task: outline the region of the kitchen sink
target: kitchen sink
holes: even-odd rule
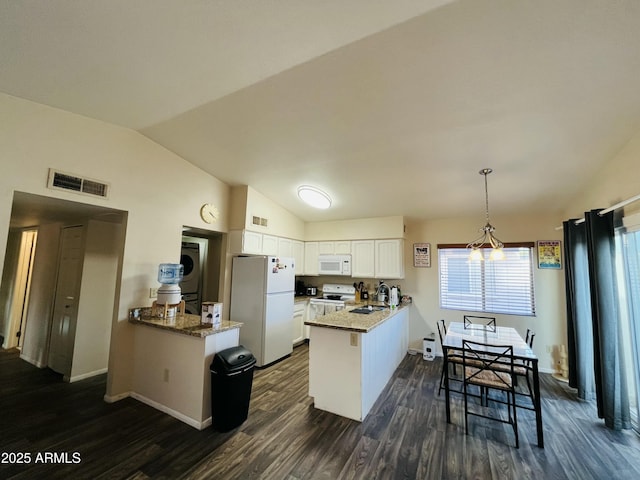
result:
[[[385,307],[376,306],[371,308],[367,307],[361,307],[354,309],[350,310],[351,313],[365,314],[369,314],[378,311],[383,311]]]

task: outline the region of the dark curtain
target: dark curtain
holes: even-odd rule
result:
[[[565,263],[565,277],[567,308],[567,350],[569,373],[569,385],[577,389],[578,397],[585,400],[593,400],[595,396],[594,357],[589,278],[586,231],[584,223],[576,225],[575,220],[571,220],[563,222]]]
[[[628,389],[624,373],[625,368],[620,339],[620,331],[618,305],[620,300],[618,296],[615,257],[614,212],[600,215],[597,210],[585,213],[586,236],[588,249],[589,280],[593,338],[594,368],[598,414],[599,418],[604,418],[606,426],[615,430],[631,428]]]

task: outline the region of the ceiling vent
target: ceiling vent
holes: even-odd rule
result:
[[[110,184],[98,181],[59,171],[53,169],[49,169],[48,188],[70,191],[83,194],[104,198],[108,198]]]

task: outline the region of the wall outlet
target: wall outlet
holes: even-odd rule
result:
[[[150,287],[149,298],[157,298],[158,287],[153,287],[151,289]]]
[[[167,383],[169,382],[169,369],[165,368],[163,374],[163,381]]]

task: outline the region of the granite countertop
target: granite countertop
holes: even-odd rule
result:
[[[214,327],[210,324],[202,324],[200,315],[180,314],[166,319],[161,317],[151,315],[151,308],[144,307],[138,308],[130,309],[129,322],[138,325],[144,325],[198,338],[202,338],[233,329],[242,327],[243,323],[226,320],[222,320],[219,327]]]
[[[318,317],[314,320],[304,321],[305,325],[337,329],[363,333],[367,333],[407,306],[405,305],[399,305],[396,309],[384,308],[380,310],[375,310],[371,313],[367,314],[352,313],[349,309],[342,310],[329,314]]]

